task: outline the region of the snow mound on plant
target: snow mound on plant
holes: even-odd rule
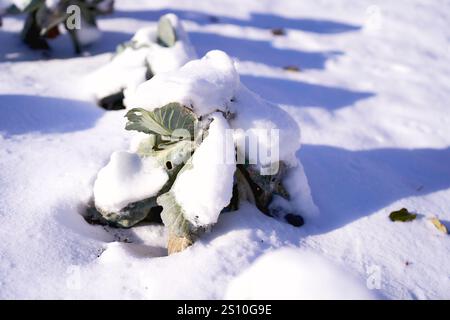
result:
[[[326,259],[310,251],[290,248],[285,248],[265,254],[254,262],[249,268],[231,282],[226,293],[226,299],[256,299],[260,300],[283,299],[307,300],[352,299],[375,299],[376,295],[367,289],[365,283],[354,277],[347,272]]]
[[[94,95],[97,100],[107,96],[112,95],[125,89],[136,87],[141,83],[146,81],[146,74],[147,68],[145,64],[146,50],[142,48],[143,49],[134,50],[127,48],[119,55],[115,56],[111,62],[92,73],[87,79],[89,86],[94,89]]]
[[[275,196],[271,207],[277,206],[283,208],[285,212],[295,212],[299,210],[303,216],[317,216],[318,210],[312,199],[311,192],[303,166],[297,156],[297,152],[301,147],[301,134],[299,126],[289,114],[278,106],[263,99],[258,95],[247,88],[241,83],[230,105],[230,110],[234,115],[230,121],[231,127],[235,129],[234,138],[238,151],[244,154],[251,163],[256,164],[261,168],[269,166],[275,158],[283,161],[289,168],[283,184],[290,196],[290,201]],[[250,152],[251,148],[243,148],[248,141],[257,141],[257,153]]]
[[[295,152],[300,148],[300,132],[297,124],[288,113],[277,106],[266,101],[248,89],[242,84],[232,59],[225,52],[215,50],[207,53],[202,59],[194,60],[177,70],[167,73],[160,74],[139,86],[136,92],[126,101],[129,108],[143,108],[150,111],[172,102],[177,102],[191,108],[199,117],[219,110],[225,112],[230,111],[235,114],[231,122],[231,127],[243,130],[235,133],[236,142],[242,143],[246,136],[251,139],[257,139],[259,145],[262,149],[260,153],[268,154],[272,150],[276,150],[280,147],[280,159],[293,163],[296,161]],[[279,130],[279,143],[267,134],[271,130]],[[262,164],[266,164],[273,159],[259,159],[250,159],[255,162],[265,160]]]
[[[295,154],[300,147],[300,131],[298,125],[290,115],[278,106],[271,103],[265,100],[241,84],[234,95],[233,101],[230,105],[230,110],[234,115],[231,121],[232,127],[238,129],[235,133],[235,139],[238,146],[245,145],[245,139],[253,140],[258,142],[258,153],[254,154],[250,153],[250,148],[245,149],[245,153],[249,160],[260,165],[266,165],[270,164],[273,158],[277,157],[295,166],[297,160]],[[272,152],[276,153],[268,156]],[[259,158],[254,156],[259,154]],[[272,133],[277,135],[270,135]]]
[[[173,47],[166,47],[155,44],[156,39],[153,32],[152,42],[151,50],[148,51],[147,60],[151,68],[153,74],[157,74],[174,70],[179,68],[189,61],[198,57],[195,50],[191,44],[188,36],[183,27],[181,22],[175,14],[166,14],[161,18],[169,20],[171,25],[175,30],[177,40]]]
[[[99,99],[123,91],[126,96],[134,92],[138,85],[146,81],[147,72],[150,65],[152,75],[177,69],[189,61],[196,58],[197,56],[183,27],[177,16],[173,14],[166,14],[160,18],[169,20],[176,33],[177,39],[174,45],[170,47],[165,47],[157,43],[157,26],[147,27],[138,30],[130,41],[134,46],[126,46],[122,51],[115,55],[109,63],[97,70],[88,77],[87,81],[90,87],[94,88],[95,99]]]
[[[153,78],[138,87],[135,94],[131,95],[125,100],[125,104],[130,108],[140,107],[150,111],[154,109],[165,105],[172,102],[177,102],[188,107],[192,107],[194,112],[199,116],[211,113],[218,110],[226,111],[239,85],[239,76],[234,66],[233,62],[227,54],[218,50],[209,51],[202,59],[191,61],[179,69],[171,72],[158,74]]]
[[[106,212],[118,212],[130,203],[154,196],[163,186],[168,181],[168,176],[164,169],[152,158],[140,158],[137,154],[128,152],[114,152],[111,156],[110,162],[104,168],[99,171],[94,187],[94,195],[96,206]]]
[[[236,166],[234,155],[234,145],[233,141],[227,141],[227,137],[231,138],[226,131],[230,129],[227,122],[219,112],[212,115],[212,121],[208,131],[208,135],[195,152],[192,158],[192,168],[181,173],[176,180],[173,188],[176,199],[183,209],[185,218],[191,222],[194,226],[204,226],[216,223],[221,210],[229,204],[232,196],[233,184],[233,179]],[[231,159],[227,159],[227,155],[232,155]]]

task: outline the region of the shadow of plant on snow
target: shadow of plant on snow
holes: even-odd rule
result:
[[[311,189],[313,198],[321,213],[313,223],[318,227],[317,232],[322,233],[334,230],[377,211],[401,199],[414,196],[421,196],[450,188],[450,148],[442,149],[400,149],[390,148],[356,151],[347,150],[330,146],[314,145],[304,145],[298,154],[304,166]]]
[[[94,126],[97,121],[104,113],[89,102],[60,98],[25,95],[0,95],[0,135],[11,136],[31,133],[35,132],[43,134],[58,133],[64,133],[88,129]]]

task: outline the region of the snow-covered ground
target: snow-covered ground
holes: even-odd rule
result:
[[[19,31],[23,20],[16,17],[4,17],[0,36],[0,298],[196,298],[364,298],[413,299],[450,298],[450,238],[433,227],[427,218],[435,215],[449,227],[450,215],[450,70],[450,2],[446,0],[371,1],[329,0],[306,1],[234,0],[169,0],[119,1],[114,15],[101,18],[102,40],[89,49],[90,53],[74,58],[69,38],[63,37],[52,43],[54,49],[51,59],[27,50],[20,42]],[[132,135],[124,130],[124,112],[103,112],[93,102],[83,81],[88,74],[108,61],[116,45],[131,38],[137,29],[155,24],[161,14],[173,12],[181,18],[200,57],[212,49],[222,49],[235,59],[243,83],[266,99],[282,105],[302,128],[302,147],[297,154],[303,164],[319,214],[306,220],[306,225],[299,229],[264,216],[251,205],[244,205],[239,211],[221,215],[217,225],[190,248],[179,254],[166,256],[164,228],[156,225],[140,226],[131,230],[113,230],[87,224],[81,214],[92,196],[95,175],[108,161],[112,151],[128,149]],[[403,207],[418,213],[418,219],[408,223],[392,223],[388,214]],[[286,36],[274,36],[270,28],[285,28]],[[282,70],[287,66],[298,66],[301,72]]]

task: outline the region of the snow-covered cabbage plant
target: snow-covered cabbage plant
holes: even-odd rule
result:
[[[2,17],[7,14],[9,13],[13,13],[17,11],[17,9],[14,4],[13,1],[14,0],[0,0],[0,28],[2,25]]]
[[[192,61],[177,70],[156,75],[150,80],[140,85],[128,101],[132,108],[127,113],[126,129],[135,131],[139,143],[128,151],[114,152],[109,163],[99,172],[94,185],[94,197],[96,209],[109,223],[121,227],[130,227],[144,220],[156,221],[160,218],[169,231],[168,248],[169,254],[183,250],[194,242],[201,232],[206,230],[216,223],[221,212],[237,210],[242,200],[254,203],[263,213],[289,222],[299,227],[303,222],[301,215],[306,214],[314,208],[302,167],[295,154],[300,146],[299,128],[295,121],[282,109],[262,99],[241,84],[233,62],[223,51],[211,51],[201,59]],[[248,140],[256,144],[247,149]],[[257,153],[251,150],[255,147],[259,149]],[[268,132],[277,133],[271,137]]]
[[[91,44],[100,38],[101,33],[97,27],[96,19],[98,15],[110,13],[113,11],[114,0],[12,0],[15,7],[19,12],[28,14],[22,32],[22,39],[31,49],[51,49],[46,39],[51,39],[60,35],[60,28],[62,24],[71,38],[76,53],[81,53],[83,47]]]
[[[175,70],[179,68],[189,61],[197,58],[196,53],[179,19],[173,14],[167,14],[162,16],[156,26],[142,28],[136,32],[130,41],[120,45],[110,62],[93,73],[88,79],[89,87],[93,89],[95,97],[99,105],[108,110],[125,109],[126,97],[134,92],[137,86],[159,73]]]

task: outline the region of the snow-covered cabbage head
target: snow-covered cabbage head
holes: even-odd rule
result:
[[[161,206],[161,219],[169,229],[169,252],[180,251],[190,245],[201,232],[215,224],[223,211],[237,210],[240,201],[251,201],[265,214],[286,220],[293,225],[299,226],[304,224],[300,214],[304,215],[315,210],[309,192],[309,188],[301,165],[295,155],[300,146],[299,128],[295,121],[281,108],[264,100],[248,89],[241,82],[233,61],[225,52],[215,50],[207,53],[203,58],[191,61],[178,69],[158,74],[138,87],[127,101],[129,108],[126,129],[146,133],[145,137],[133,153],[120,153],[113,156],[109,164],[99,173],[94,190],[97,208],[108,219],[126,226],[144,219],[143,209],[149,204]],[[146,201],[144,206],[138,201]],[[252,152],[253,148],[261,152]]]
[[[198,57],[183,27],[181,22],[175,14],[166,14],[161,17],[157,25],[140,29],[135,34],[131,40],[119,46],[116,54],[110,62],[93,73],[87,80],[89,87],[93,89],[95,97],[99,104],[106,109],[119,109],[125,107],[124,103],[129,95],[133,94],[137,86],[150,79],[157,74],[174,70],[179,68],[189,61]]]

